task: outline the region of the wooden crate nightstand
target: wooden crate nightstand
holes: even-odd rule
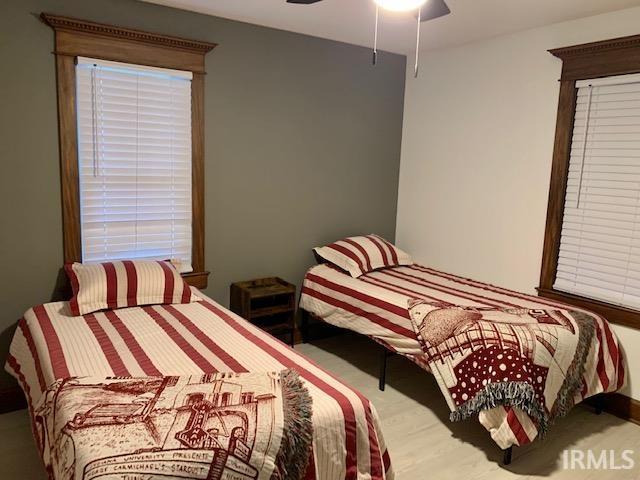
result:
[[[265,278],[233,283],[230,288],[230,309],[253,324],[259,327],[274,336],[287,336],[290,340],[290,344],[294,345],[296,303],[295,302],[296,287],[288,282],[277,277]]]

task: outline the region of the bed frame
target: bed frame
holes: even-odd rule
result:
[[[384,392],[386,384],[386,375],[388,358],[397,354],[397,353],[390,350],[381,344],[378,344],[380,349],[379,385],[379,390]],[[312,313],[300,308],[301,320],[301,334],[303,343],[308,343],[310,339],[309,334],[309,322],[312,317],[318,321],[323,322],[321,318]],[[595,395],[593,404],[596,415],[600,415],[604,410],[604,402],[603,395]],[[513,453],[513,446],[503,450],[503,458],[502,465],[511,465]]]

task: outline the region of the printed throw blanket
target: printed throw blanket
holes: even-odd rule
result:
[[[537,423],[539,432],[543,437],[554,418],[568,414],[584,385],[583,378],[587,356],[592,345],[596,326],[595,319],[589,315],[578,311],[557,310],[507,309],[468,307],[453,307],[423,300],[409,300],[409,311],[413,326],[429,365],[452,411],[450,420],[457,421],[499,406],[515,407],[525,412]]]
[[[220,373],[204,375],[128,378],[118,377],[110,378],[75,377],[57,381],[47,389],[35,411],[35,427],[50,478],[90,480],[159,479],[256,480],[299,480],[306,471],[312,446],[312,399],[295,371],[285,370],[281,372],[259,373]]]

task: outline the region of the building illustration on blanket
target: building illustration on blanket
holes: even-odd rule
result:
[[[527,384],[532,388],[534,399],[544,408],[552,408],[545,400],[545,393],[553,392],[551,399],[562,388],[566,370],[559,367],[563,358],[572,359],[576,354],[580,356],[585,352],[578,352],[578,320],[570,318],[572,312],[519,308],[455,307],[418,300],[412,303],[414,320],[424,350],[429,360],[432,370],[438,370],[441,378],[448,391],[454,408],[462,405],[490,387],[497,388],[496,384]],[[550,375],[550,368],[555,368],[560,374]],[[563,353],[557,350],[563,344]],[[585,322],[579,322],[586,328]]]
[[[159,478],[192,478],[212,480],[242,480],[257,479],[270,452],[279,448],[280,438],[274,425],[282,423],[279,393],[281,379],[276,373],[239,379],[239,374],[219,373],[208,375],[143,378],[74,378],[58,382],[46,392],[46,400],[39,410],[38,428],[53,450],[58,472],[65,472],[64,478],[100,479]],[[79,411],[70,419],[58,419],[50,412]],[[90,459],[76,458],[76,452],[91,452]],[[55,408],[61,405],[74,406],[70,409]]]

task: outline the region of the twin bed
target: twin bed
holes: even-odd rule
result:
[[[231,479],[301,478],[308,479],[391,479],[393,474],[376,412],[369,400],[308,359],[193,289],[200,301],[181,304],[163,304],[107,309],[83,315],[73,315],[69,302],[50,303],[31,308],[21,320],[12,343],[6,368],[17,378],[26,395],[36,440],[50,478],[63,479],[186,478]],[[289,382],[292,370],[301,382]]]
[[[27,398],[34,434],[50,479],[191,478],[248,480],[275,479],[393,479],[393,470],[374,406],[361,394],[303,356],[185,284],[179,291],[180,277],[161,261],[160,280],[148,283],[150,289],[160,290],[155,300],[144,291],[149,271],[125,261],[123,265],[103,264],[84,278],[68,269],[75,294],[70,302],[49,303],[31,308],[20,322],[5,366],[18,380]],[[435,376],[456,421],[476,416],[510,460],[511,447],[525,445],[546,432],[553,420],[587,397],[619,389],[624,381],[622,354],[607,322],[596,315],[555,302],[466,279],[412,263],[408,256],[378,236],[349,238],[316,252],[324,261],[306,272],[299,304],[305,314],[374,339],[388,352],[401,354]],[[78,294],[78,282],[102,282],[108,282]],[[78,299],[93,306],[90,312],[78,310]]]
[[[389,352],[403,355],[427,371],[434,374],[452,411],[451,420],[462,420],[475,414],[499,447],[505,450],[505,463],[510,463],[512,447],[526,445],[545,432],[556,417],[566,414],[574,404],[594,395],[618,390],[624,384],[624,365],[617,341],[605,319],[571,306],[453,275],[406,261],[404,265],[397,264],[375,269],[359,269],[356,278],[346,269],[326,260],[315,251],[321,262],[305,274],[299,308],[304,312],[303,329],[309,316],[371,338]],[[474,403],[472,398],[461,399],[459,395],[484,393],[486,383],[473,391],[463,390],[477,379],[469,373],[476,364],[473,354],[490,352],[487,364],[493,363],[499,377],[504,364],[498,361],[504,353],[525,359],[525,365],[518,364],[512,379],[505,376],[503,384],[521,386],[525,383],[518,372],[526,372],[527,366],[537,374],[529,372],[537,398],[523,400],[512,393],[501,391],[502,397]],[[412,307],[436,312],[473,313],[478,318],[447,331],[439,348],[420,337],[421,331],[412,316]],[[583,319],[591,325],[592,335],[587,337],[577,326]],[[355,261],[360,260],[361,249],[341,250]],[[432,328],[447,328],[447,317],[443,322],[432,316]],[[384,389],[384,376],[387,354],[383,354],[380,389]],[[481,315],[495,315],[487,322],[477,321]],[[478,377],[492,373],[480,371]]]

